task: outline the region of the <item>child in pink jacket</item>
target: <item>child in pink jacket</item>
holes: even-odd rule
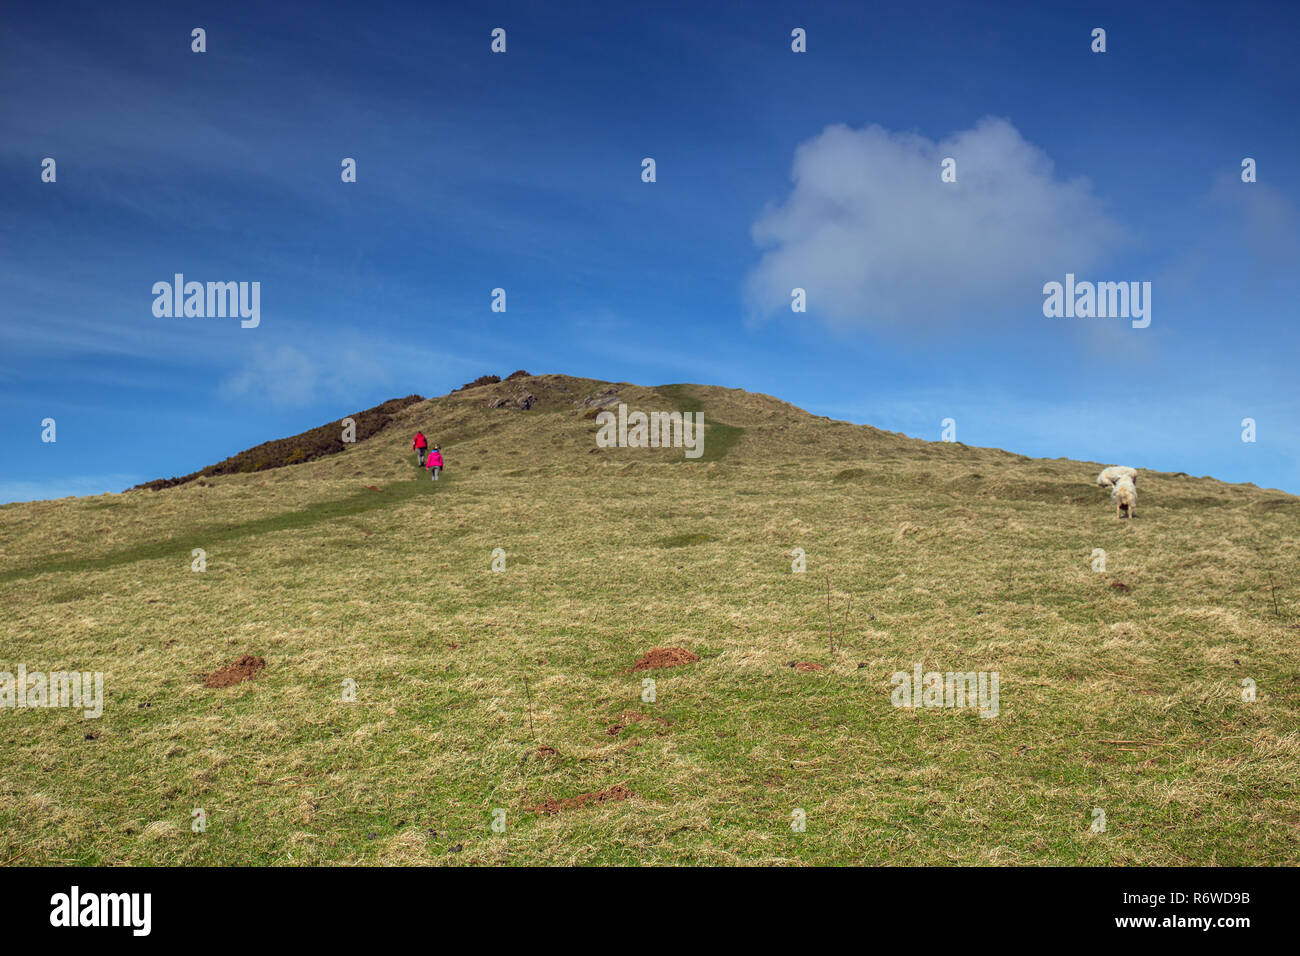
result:
[[[435,445],[428,452],[425,465],[431,472],[432,480],[437,481],[444,464],[439,446]]]

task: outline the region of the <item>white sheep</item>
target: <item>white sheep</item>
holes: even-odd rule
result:
[[[1135,486],[1138,473],[1136,469],[1125,466],[1110,466],[1103,469],[1097,477],[1096,483],[1098,487],[1112,488],[1119,478],[1126,476],[1130,478]]]
[[[1116,505],[1117,518],[1124,518],[1126,512],[1129,519],[1134,518],[1137,499],[1137,493],[1134,479],[1126,474],[1116,479],[1112,492],[1112,499]]]

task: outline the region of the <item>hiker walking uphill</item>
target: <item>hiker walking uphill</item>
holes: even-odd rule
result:
[[[427,458],[426,467],[431,471],[432,480],[437,481],[444,464],[442,456],[439,447],[435,445],[428,453]]]
[[[417,431],[412,441],[412,447],[416,452],[419,466],[423,467],[425,465],[426,451],[428,447],[428,443],[426,438],[421,431]]]

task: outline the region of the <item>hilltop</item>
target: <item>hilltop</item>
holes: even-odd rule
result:
[[[357,421],[356,443],[348,447],[340,439],[342,418],[294,436],[272,440],[183,477],[147,482],[136,487],[156,490],[199,479],[303,464],[347,451],[349,470],[356,474],[359,462],[389,475],[395,457],[407,455],[411,433],[420,428],[447,447],[461,444],[476,464],[508,462],[524,453],[536,463],[570,468],[619,461],[619,450],[594,448],[595,414],[623,403],[645,410],[700,410],[709,406],[704,461],[726,460],[733,465],[772,462],[775,468],[794,463],[853,462],[864,467],[836,471],[835,482],[897,479],[898,471],[876,472],[871,466],[934,462],[936,469],[982,462],[991,466],[1031,465],[997,478],[980,474],[954,475],[953,493],[1081,502],[1098,500],[1090,481],[1104,463],[1066,459],[1035,459],[998,449],[971,447],[961,443],[933,442],[814,415],[773,397],[737,389],[685,384],[648,387],[554,374],[532,376],[520,370],[504,379],[488,374],[435,399],[407,396],[349,415]],[[1173,488],[1198,489],[1191,497],[1227,495],[1232,488],[1266,502],[1296,501],[1292,495],[1248,485],[1231,485],[1209,478],[1195,479],[1184,473],[1143,471],[1144,479],[1169,480]],[[678,460],[681,453],[648,448],[638,460],[661,463]],[[329,467],[301,475],[324,478],[335,473]],[[925,484],[937,476],[923,473],[907,477]],[[498,456],[492,446],[494,440],[506,445]],[[587,462],[576,455],[602,456]]]
[[[1137,520],[1121,523],[1093,479],[1102,465],[927,441],[815,416],[773,397],[705,385],[642,386],[566,376],[520,374],[428,399],[397,399],[359,441],[284,467],[205,473],[174,487],[0,507],[0,573],[9,613],[0,629],[9,667],[104,671],[105,709],[97,722],[65,709],[1,711],[0,858],[20,862],[239,863],[833,863],[1296,864],[1300,819],[1300,670],[1293,557],[1300,542],[1300,498],[1212,479],[1143,471]],[[596,415],[623,402],[632,409],[704,412],[704,456],[689,461],[679,449],[597,448]],[[893,707],[890,675],[923,668],[1000,673],[1000,714]],[[442,445],[448,468],[438,484],[417,470],[408,443],[417,428]],[[208,831],[190,833],[192,809],[206,808]],[[506,811],[507,834],[490,829],[495,809]],[[1107,829],[1093,833],[1094,809],[1105,810]],[[332,441],[338,422],[310,432]]]

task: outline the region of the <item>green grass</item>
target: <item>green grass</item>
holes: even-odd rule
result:
[[[280,531],[305,529],[322,522],[389,508],[418,497],[435,493],[447,480],[445,475],[437,482],[412,481],[389,485],[378,492],[365,491],[340,499],[320,501],[303,508],[242,522],[206,522],[175,536],[143,542],[102,556],[37,562],[27,566],[0,571],[0,583],[51,574],[69,574],[114,568],[129,564],[186,554],[193,548],[227,544],[243,538]],[[97,502],[89,506],[102,511],[105,504]]]
[[[1300,631],[1293,557],[1300,543],[1300,502],[1282,493],[1144,471],[1136,520],[1117,522],[1107,495],[1091,486],[1096,465],[921,442],[808,416],[770,398],[699,386],[619,387],[629,406],[699,410],[736,430],[716,458],[684,461],[679,450],[599,449],[579,401],[610,386],[588,380],[538,376],[525,383],[540,401],[531,412],[483,408],[503,387],[474,389],[405,410],[393,428],[330,459],[161,491],[0,507],[3,668],[104,671],[104,717],[91,721],[70,710],[0,709],[0,864],[838,864],[1295,865],[1300,808]],[[919,663],[932,669],[1000,672],[1000,714],[892,707],[890,675]],[[228,689],[207,689],[199,678],[245,653],[268,660],[258,679]],[[434,484],[405,448],[416,426],[442,443],[449,470]],[[619,785],[633,797],[543,816],[528,807]],[[661,671],[629,670],[652,647],[687,647],[700,661]],[[208,551],[207,571],[190,571],[190,548]],[[192,809],[208,811],[207,832],[190,832]],[[1092,808],[1106,811],[1107,831],[1090,833]],[[1091,570],[1093,548],[1106,549],[1106,573]],[[506,833],[491,831],[493,809],[507,811]],[[1241,700],[1244,678],[1258,683],[1256,702]],[[807,832],[790,829],[794,809],[807,812]],[[342,700],[344,680],[357,682],[356,702]]]
[[[710,412],[704,415],[705,435],[703,453],[694,462],[706,462],[717,461],[725,458],[744,434],[745,428],[726,424],[713,417]],[[667,385],[656,387],[655,391],[669,399],[673,407],[669,410],[685,412],[706,412],[702,401],[690,393],[691,385]]]

